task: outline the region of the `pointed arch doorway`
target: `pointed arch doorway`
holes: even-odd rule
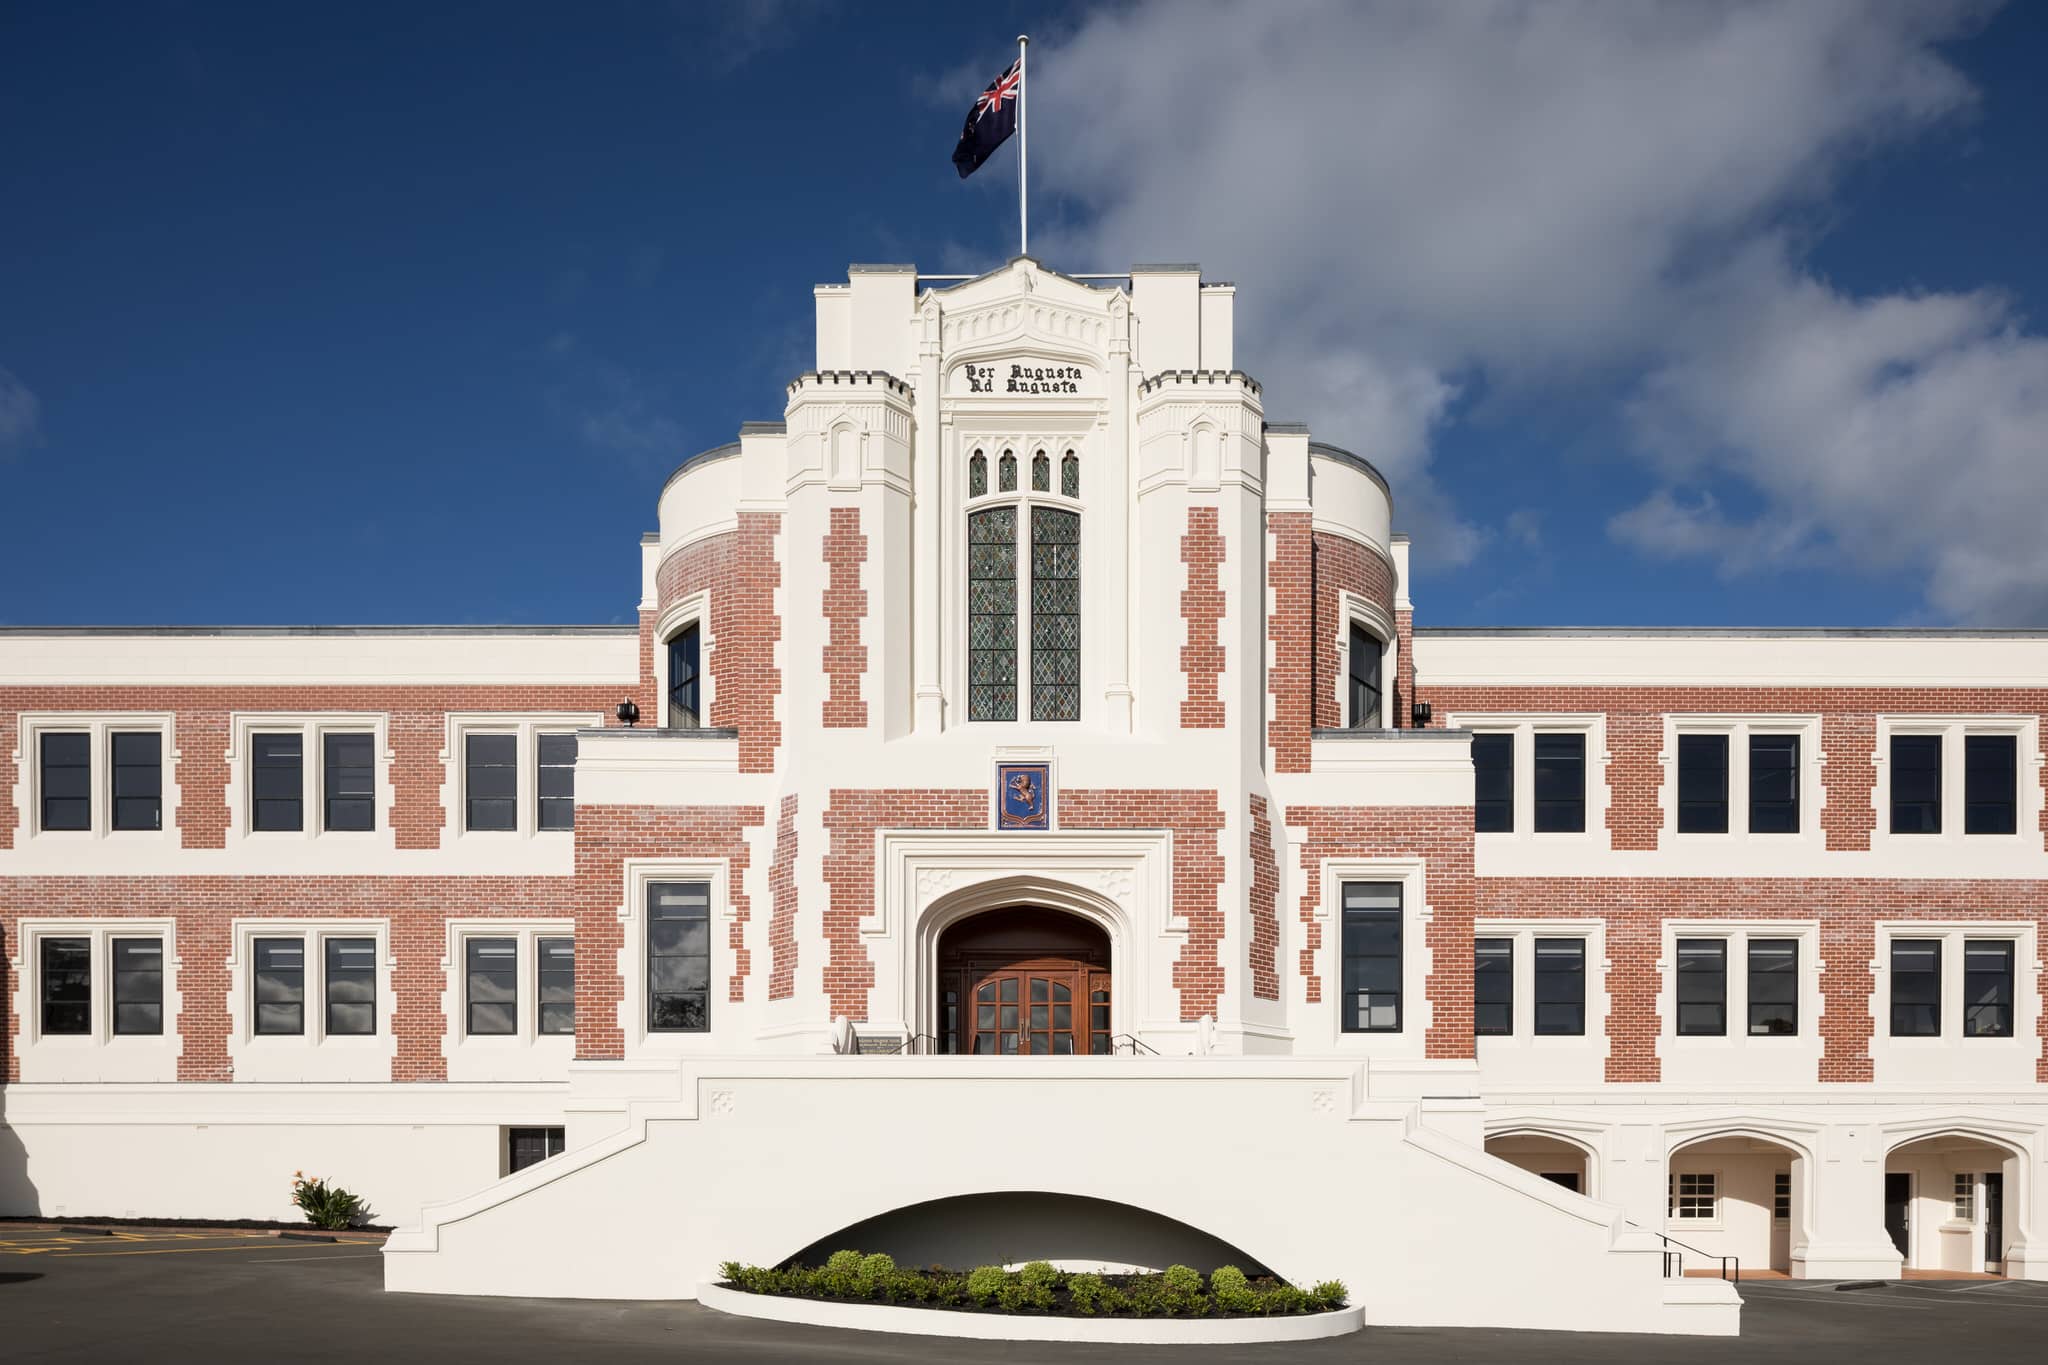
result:
[[[1041,907],[1017,906],[975,914],[946,928],[937,945],[935,984],[939,1051],[981,1055],[1105,1055],[1113,1052],[1111,946],[1102,928],[1079,916]]]

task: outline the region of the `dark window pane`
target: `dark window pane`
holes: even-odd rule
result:
[[[1378,728],[1381,724],[1381,680],[1382,648],[1380,640],[1363,627],[1355,624],[1350,627],[1348,647],[1349,728]]]
[[[700,632],[697,624],[690,624],[672,637],[669,643],[669,701],[667,725],[671,728],[697,728],[702,724]]]
[[[258,831],[275,832],[295,832],[303,829],[303,735],[296,733],[259,733],[251,736],[252,828]]]
[[[2017,827],[2017,738],[2011,735],[1966,735],[1965,740],[1965,834],[2013,834]]]
[[[1717,1036],[1726,1034],[1726,942],[1719,939],[1680,939],[1677,944],[1677,1008],[1676,1033],[1687,1036]]]
[[[517,940],[509,937],[469,938],[465,943],[465,992],[468,1034],[476,1035],[509,1035],[517,1032]]]
[[[1799,828],[1798,782],[1799,756],[1799,735],[1752,734],[1749,739],[1750,767],[1750,829],[1752,833],[1797,833]]]
[[[296,938],[284,939],[256,939],[254,945],[255,1032],[259,1034],[301,1034],[304,1030],[304,940]]]
[[[160,938],[119,938],[111,941],[114,1018],[114,1033],[118,1035],[159,1035],[162,1031],[163,944]]]
[[[509,831],[517,828],[517,736],[509,734],[470,734],[465,737],[465,764],[466,828],[473,831]]]
[[[1017,508],[1008,506],[982,509],[968,516],[968,580],[967,584],[969,720],[1004,721],[1017,719],[1017,656],[1018,634],[1017,572]],[[1014,489],[1014,461],[1005,456],[1009,473],[1005,487]]]
[[[1964,1037],[2011,1037],[2014,1031],[2015,943],[2010,940],[1969,940],[1965,942]]]
[[[1940,1010],[1941,942],[1934,939],[1896,939],[1892,942],[1891,965],[1891,1035],[1896,1036],[1940,1036]]]
[[[710,969],[709,882],[661,882],[647,887],[649,1030],[659,1032],[696,1032],[707,1031]]]
[[[1583,733],[1537,732],[1534,736],[1534,760],[1533,769],[1535,796],[1534,829],[1539,832],[1583,832],[1585,828],[1585,771],[1586,737]]]
[[[1475,1034],[1480,1035],[1507,1035],[1513,1032],[1513,939],[1504,937],[1475,938],[1474,1000],[1475,1004]]]
[[[566,937],[539,938],[536,944],[537,968],[538,1031],[542,1034],[573,1034],[575,988],[573,939]]]
[[[162,762],[162,735],[155,731],[115,732],[111,737],[112,829],[158,831],[161,827]]]
[[[1748,943],[1748,1033],[1753,1036],[1792,1036],[1798,1033],[1798,999],[1799,991],[1797,939],[1751,939]]]
[[[1891,831],[1896,834],[1939,833],[1941,828],[1941,737],[1934,735],[1894,735],[1891,740]]]
[[[82,1035],[91,1033],[91,987],[90,940],[82,936],[40,939],[41,1032],[46,1035]]]
[[[1081,642],[1079,513],[1061,508],[1040,506],[1031,508],[1032,552],[1031,591],[1031,718],[1040,721],[1072,721],[1080,719],[1080,650]]]
[[[568,830],[574,828],[574,779],[578,740],[575,734],[540,734],[538,741],[537,789],[539,802],[538,827],[543,830]]]
[[[1725,833],[1728,829],[1728,736],[1719,734],[1683,734],[1678,736],[1678,796],[1677,829],[1683,833]]]
[[[509,1171],[516,1172],[561,1153],[564,1148],[565,1129],[561,1127],[541,1128],[513,1128],[509,1130]]]
[[[1580,1036],[1585,1032],[1585,940],[1581,938],[1539,938],[1534,941],[1534,1030],[1537,1035]]]
[[[369,733],[327,733],[323,737],[324,826],[329,831],[368,831],[374,829],[374,736]]]
[[[367,938],[329,938],[325,942],[327,1033],[331,1035],[370,1035],[376,1032],[375,940]]]
[[[41,828],[47,831],[87,830],[91,828],[90,776],[90,736],[81,732],[44,732],[39,737],[40,762]]]
[[[1343,1032],[1399,1032],[1402,1026],[1402,886],[1398,883],[1346,882],[1343,887],[1341,1026]]]
[[[1481,733],[1473,736],[1471,743],[1475,780],[1475,830],[1479,832],[1513,832],[1513,752],[1514,736],[1510,733]]]

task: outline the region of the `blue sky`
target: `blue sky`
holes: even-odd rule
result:
[[[0,5],[0,623],[594,622],[631,619],[655,492],[676,461],[780,410],[785,379],[810,363],[810,285],[876,259],[951,271],[996,265],[1016,247],[1011,150],[963,185],[947,160],[968,100],[1033,31],[1034,247],[1053,267],[1082,271],[1185,258],[1241,285],[1239,362],[1266,382],[1269,419],[1303,419],[1386,468],[1419,557],[1415,593],[1426,624],[2048,624],[2048,553],[2036,528],[2048,481],[2048,255],[2039,248],[2048,199],[2048,7],[1956,5],[1520,6],[838,6],[790,1],[747,5]]]

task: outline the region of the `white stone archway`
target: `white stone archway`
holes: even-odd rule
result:
[[[918,831],[880,834],[876,908],[861,926],[877,976],[868,1027],[917,1034],[936,1033],[933,987],[939,937],[948,926],[981,912],[1005,907],[1038,906],[1075,915],[1100,928],[1109,939],[1113,982],[1112,1033],[1145,1037],[1192,1031],[1180,1022],[1170,973],[1187,935],[1186,921],[1172,915],[1171,832],[997,834],[985,831]]]

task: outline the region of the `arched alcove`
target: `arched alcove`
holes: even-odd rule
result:
[[[901,1265],[937,1265],[964,1270],[984,1263],[1012,1266],[1043,1259],[1067,1270],[1158,1271],[1178,1262],[1208,1273],[1221,1265],[1235,1265],[1252,1276],[1268,1272],[1247,1252],[1183,1222],[1138,1207],[1094,1198],[1034,1191],[1008,1191],[965,1195],[906,1206],[843,1228],[794,1253],[784,1264],[818,1265],[838,1249],[888,1253]]]
[[[1112,949],[1108,933],[1092,920],[1044,906],[1010,906],[980,912],[952,922],[939,934],[935,947],[933,981],[936,1035],[941,1052],[986,1055],[1105,1055],[1112,1050]]]

